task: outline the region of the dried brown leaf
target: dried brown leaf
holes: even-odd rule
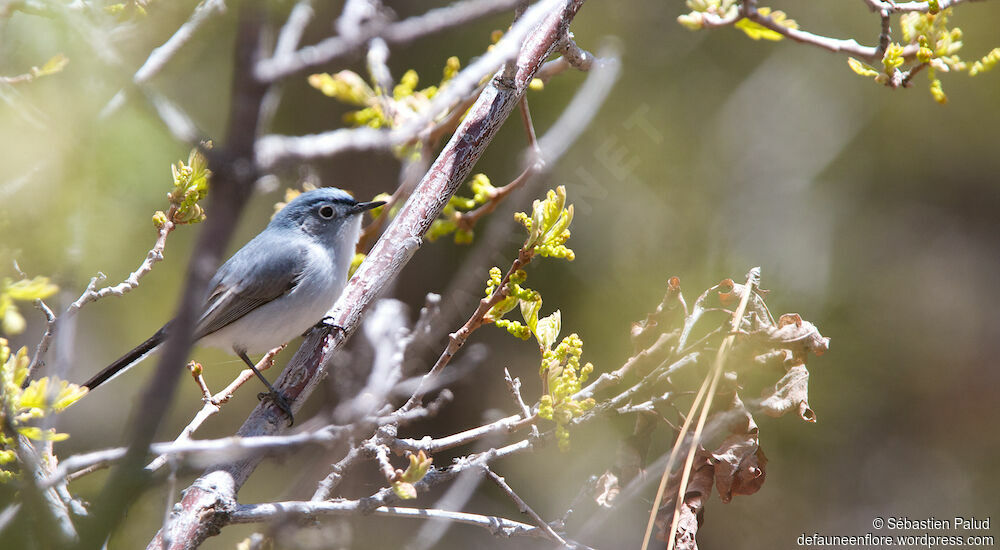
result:
[[[679,517],[674,547],[679,550],[697,550],[696,536],[698,528],[703,522],[704,503],[711,494],[713,484],[714,468],[710,454],[705,449],[699,449],[694,461],[683,503],[679,511]],[[665,541],[672,522],[675,505],[675,498],[665,499],[657,513],[656,524],[658,529],[657,538]],[[666,494],[676,495],[680,477],[679,472],[673,475]]]
[[[829,338],[822,336],[816,326],[810,322],[803,320],[799,314],[793,313],[783,314],[779,319],[776,327],[768,327],[763,331],[770,343],[776,347],[791,350],[797,365],[804,363],[807,356],[811,353],[818,356],[826,352],[829,348]]]
[[[774,389],[764,394],[764,400],[759,404],[765,414],[774,417],[779,417],[791,411],[796,411],[802,419],[808,422],[816,422],[815,413],[808,407],[808,385],[809,373],[804,365],[798,365],[789,369],[787,373],[776,383]]]
[[[733,495],[749,495],[757,492],[765,481],[767,460],[760,449],[755,429],[753,434],[734,434],[726,438],[713,454],[713,458],[715,462],[714,473],[716,488],[722,501],[726,503],[731,502]]]

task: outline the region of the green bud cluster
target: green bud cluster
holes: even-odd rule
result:
[[[0,435],[0,482],[7,482],[14,478],[15,472],[9,468],[16,458],[17,435],[36,440],[60,441],[68,438],[67,434],[58,433],[53,429],[43,429],[29,424],[34,420],[65,409],[87,393],[85,388],[54,378],[46,377],[32,381],[22,388],[29,371],[30,360],[25,346],[13,354],[6,339],[0,338],[0,383],[2,387],[0,394],[0,415],[3,419]],[[7,427],[13,427],[14,433],[9,432]]]
[[[583,340],[574,332],[566,337],[552,350],[546,350],[543,354],[540,372],[543,377],[547,377],[549,393],[541,398],[539,416],[554,421],[556,425],[556,434],[560,449],[564,451],[569,448],[569,434],[566,426],[574,419],[593,407],[595,403],[592,397],[581,401],[574,400],[572,396],[578,393],[595,367],[590,363],[580,365],[583,348]]]
[[[439,84],[419,89],[419,74],[412,69],[405,72],[393,89],[390,97],[381,89],[374,77],[369,76],[370,82],[356,72],[345,70],[333,74],[325,73],[312,74],[308,78],[308,83],[325,95],[341,102],[359,108],[345,114],[343,118],[345,123],[354,127],[395,128],[430,108],[431,101],[438,93],[460,70],[461,64],[457,57],[451,56],[446,61]],[[420,142],[413,144],[395,147],[394,151],[399,158],[418,156],[420,152]]]
[[[548,191],[546,198],[542,201],[534,200],[532,207],[532,213],[530,217],[525,213],[516,213],[514,218],[526,228],[528,236],[523,246],[524,249],[532,250],[534,254],[545,257],[563,258],[572,261],[575,257],[574,252],[565,245],[571,234],[568,228],[573,218],[574,212],[573,205],[565,206],[566,191],[564,186],[560,186],[553,190]]]
[[[187,163],[180,161],[175,165],[171,165],[171,169],[173,181],[173,190],[166,196],[171,206],[171,215],[159,210],[153,214],[153,223],[159,230],[168,221],[178,225],[198,223],[205,219],[205,214],[202,208],[198,203],[206,197],[211,173],[209,169],[207,160],[197,147],[190,152]],[[211,149],[211,142],[204,142],[203,146]]]
[[[400,470],[396,470],[396,478],[392,483],[393,490],[399,498],[406,500],[413,499],[417,497],[416,489],[414,484],[420,481],[427,473],[432,465],[433,459],[429,457],[422,450],[415,454],[408,454],[409,465],[405,471]]]
[[[903,47],[897,43],[890,43],[883,56],[883,63],[886,74],[891,74],[906,61],[903,56]]]
[[[723,18],[732,18],[736,16],[738,11],[738,2],[735,0],[687,0],[686,5],[692,11],[677,18],[678,23],[690,30],[702,30],[704,23],[704,14],[708,14]]]
[[[555,431],[560,450],[568,450],[570,434],[567,427],[572,420],[594,406],[594,399],[578,401],[571,397],[578,392],[594,368],[591,363],[581,364],[583,341],[575,332],[564,338],[556,345],[561,328],[561,312],[557,310],[540,319],[542,297],[540,293],[524,286],[528,274],[520,269],[512,273],[506,283],[507,295],[488,312],[486,318],[516,337],[526,340],[534,334],[541,357],[539,371],[547,389],[539,401],[539,417],[556,422]],[[531,256],[556,257],[572,260],[575,254],[565,244],[570,237],[569,226],[573,217],[573,205],[566,206],[566,187],[561,186],[547,192],[545,200],[534,200],[531,214],[517,213],[514,218],[529,232],[521,252],[530,252]],[[503,273],[498,266],[490,270],[485,292],[489,297],[504,283]],[[523,322],[502,318],[509,312],[519,306]]]
[[[515,320],[501,319],[495,321],[496,326],[504,329],[513,336],[522,340],[528,340],[532,335],[530,328]]]
[[[978,61],[972,63],[970,68],[959,56],[958,52],[963,46],[963,33],[961,28],[948,28],[948,19],[951,14],[951,8],[941,10],[937,1],[930,1],[927,13],[913,12],[903,14],[900,18],[901,33],[905,44],[909,44],[918,46],[915,58],[920,67],[912,64],[907,68],[903,44],[892,43],[886,50],[882,62],[885,69],[881,72],[854,58],[848,58],[849,67],[857,74],[867,77],[873,77],[877,83],[897,85],[900,71],[914,71],[926,64],[929,83],[929,90],[934,100],[943,105],[949,100],[938,77],[939,72],[963,71],[968,68],[970,76],[975,76],[995,65],[1000,58],[1000,48],[995,49]]]
[[[487,203],[496,196],[496,189],[485,174],[480,173],[473,176],[467,184],[473,192],[473,196],[469,198],[456,195],[451,198],[444,208],[440,217],[434,220],[426,235],[427,240],[433,241],[452,233],[455,244],[470,244],[474,237],[473,230],[459,227],[459,221],[462,214]]]
[[[973,63],[969,71],[970,76],[977,76],[977,75],[994,68],[1000,60],[1000,48],[994,48],[985,56]]]

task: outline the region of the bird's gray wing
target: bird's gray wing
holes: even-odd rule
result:
[[[306,248],[292,245],[288,240],[277,238],[266,238],[259,235],[222,265],[210,284],[211,290],[206,303],[204,312],[195,330],[195,338],[199,339],[220,329],[237,320],[257,308],[290,292],[297,284],[305,266],[307,253]]]

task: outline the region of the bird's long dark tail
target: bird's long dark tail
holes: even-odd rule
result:
[[[148,339],[133,349],[104,369],[82,385],[91,390],[120,374],[137,363],[143,358],[157,347],[165,340],[167,335],[166,326],[164,326],[155,333]]]

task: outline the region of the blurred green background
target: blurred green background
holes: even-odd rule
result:
[[[689,299],[724,277],[741,279],[750,266],[761,265],[772,312],[798,311],[833,340],[829,354],[811,361],[811,403],[819,423],[759,417],[761,445],[770,460],[767,480],[760,493],[725,504],[710,498],[699,538],[703,547],[788,548],[800,534],[860,535],[871,531],[874,517],[993,517],[999,513],[997,476],[1000,327],[992,291],[1000,280],[1000,72],[941,75],[949,105],[933,102],[923,73],[909,90],[888,90],[850,72],[845,57],[793,42],[754,42],[733,28],[692,33],[676,24],[683,2],[587,2],[572,26],[579,44],[594,51],[608,39],[623,52],[621,79],[587,131],[558,164],[544,186],[565,185],[577,211],[571,242],[577,261],[542,261],[530,269],[529,283],[544,295],[543,313],[560,308],[564,334],[577,331],[586,343],[584,356],[601,372],[617,368],[629,353],[628,326],[657,305],[668,277],[678,275]],[[48,303],[65,309],[98,270],[117,283],[139,264],[156,237],[150,215],[165,206],[171,163],[186,157],[189,147],[172,139],[149,106],[137,98],[105,121],[96,115],[144,59],[187,18],[195,2],[152,2],[147,17],[134,18],[114,29],[78,19],[49,19],[17,13],[0,22],[0,75],[21,74],[61,52],[71,60],[63,72],[31,83],[0,87],[0,261],[0,276],[13,276],[12,258],[30,275],[51,275],[64,290]],[[74,381],[82,381],[156,330],[173,312],[198,226],[171,235],[164,260],[128,297],[105,299],[82,310],[72,346],[58,350]],[[228,104],[235,5],[227,15],[211,20],[151,84],[185,108],[206,135],[221,140]],[[546,519],[561,516],[587,476],[603,472],[629,422],[606,422],[576,436],[569,455],[551,449],[498,463],[497,469]],[[439,418],[413,428],[411,435],[441,435],[478,424],[485,414],[511,414],[512,406],[501,376],[505,366],[526,381],[526,395],[538,396],[537,365],[534,347],[488,326],[472,337],[488,349],[473,375],[453,384],[457,399]],[[60,456],[122,444],[128,418],[155,363],[151,360],[63,414],[59,427],[73,436],[56,448]],[[457,54],[465,65],[488,45],[490,31],[508,26],[507,14],[393,50],[389,63],[396,78],[410,67],[435,84],[446,57]],[[333,456],[316,451],[264,464],[240,495],[241,502],[307,498]],[[874,44],[879,19],[860,1],[776,4],[809,31]],[[427,292],[443,292],[470,250],[445,240],[423,245],[393,289],[416,312]],[[343,186],[362,198],[395,188],[399,164],[387,153],[335,157],[312,165],[325,185]],[[405,519],[332,520],[295,540],[306,545],[311,536],[325,547],[398,548],[420,527]],[[337,127],[345,107],[309,88],[304,76],[288,81],[272,131],[300,135]],[[973,61],[1000,44],[1000,2],[959,5],[951,22],[965,31],[963,57]],[[653,486],[587,541],[603,548],[638,547]],[[476,168],[500,185],[514,177],[525,138],[515,115]],[[158,487],[133,508],[111,547],[130,548],[145,543],[161,520],[166,494]],[[283,188],[296,185],[300,171],[289,168],[253,198],[230,249],[235,250],[263,227]],[[586,76],[568,72],[528,97],[540,133],[551,124]],[[256,388],[247,388],[203,427],[201,438],[233,433],[255,403]],[[186,378],[157,439],[174,438],[200,405],[198,388]],[[452,528],[441,547],[534,547],[535,541],[500,541],[472,527]],[[240,361],[215,350],[196,350],[213,388],[220,388],[238,371]],[[516,510],[495,487],[484,483],[465,510],[518,517]],[[375,467],[363,467],[344,488],[348,497],[369,495],[381,485]],[[326,37],[340,4],[320,7],[305,42]],[[204,547],[231,548],[254,528],[233,525]],[[42,331],[40,314],[28,307],[29,330],[13,343],[33,346]],[[106,474],[100,472],[71,486],[83,498],[94,498]],[[444,301],[462,319],[474,309],[468,295],[457,293]],[[489,257],[505,267],[516,253],[518,233]],[[336,396],[334,390],[315,393],[307,410],[318,411]],[[400,17],[428,9],[424,4],[390,3]],[[276,14],[289,10],[290,2],[275,2]],[[670,444],[661,428],[657,451]],[[359,342],[351,358],[367,356]],[[437,493],[416,502],[430,507]]]

